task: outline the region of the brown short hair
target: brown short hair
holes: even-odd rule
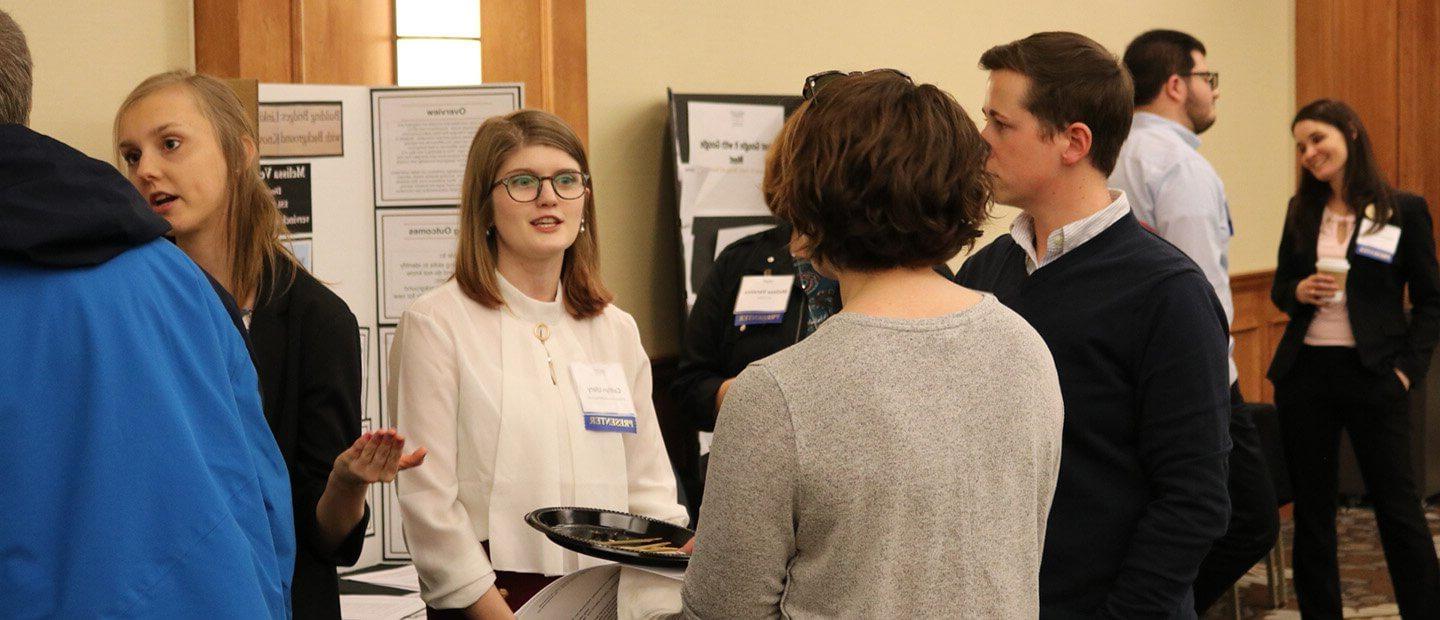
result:
[[[498,249],[496,235],[487,233],[494,225],[495,219],[492,192],[500,166],[511,153],[524,146],[539,145],[554,147],[574,158],[585,175],[591,174],[580,138],[558,117],[540,110],[521,110],[504,116],[487,119],[478,129],[469,148],[461,195],[461,226],[454,278],[466,296],[487,307],[496,309],[504,304],[497,277]],[[598,230],[593,187],[585,195],[582,220],[586,225],[572,245],[565,250],[561,278],[564,306],[569,314],[579,320],[599,315],[614,298],[601,280],[598,253]]]
[[[786,122],[767,157],[763,188],[766,200],[775,214],[809,239],[809,252],[813,260],[841,269],[871,271],[903,267],[929,267],[949,259],[979,238],[990,200],[990,176],[983,170],[988,151],[973,122],[955,99],[932,84],[917,85],[893,72],[875,72],[838,78],[803,104]]]
[[[1205,45],[1193,36],[1183,32],[1173,30],[1158,29],[1145,32],[1134,39],[1126,48],[1123,58],[1124,64],[1131,76],[1134,87],[1134,101],[1137,106],[1151,103],[1158,97],[1164,85],[1172,75],[1187,76],[1194,70],[1195,60],[1191,55],[1192,51],[1203,55],[1207,54]]]
[[[1047,132],[1061,131],[1069,124],[1079,122],[1089,127],[1093,137],[1090,155],[1092,165],[1107,176],[1113,171],[1120,149],[1127,137],[1132,120],[1134,93],[1131,78],[1115,56],[1098,43],[1080,34],[1068,32],[1043,32],[987,50],[980,59],[980,66],[988,71],[1009,70],[1027,76],[1032,81],[1025,102],[1026,109],[1047,125]]]

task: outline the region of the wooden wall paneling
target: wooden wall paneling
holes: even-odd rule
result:
[[[481,17],[482,76],[484,82],[521,82],[525,84],[525,106],[544,109],[547,95],[544,80],[542,49],[545,45],[541,24],[541,7],[547,0],[538,2],[481,2]]]
[[[292,17],[291,0],[194,0],[195,47],[197,72],[225,78],[252,78],[264,82],[293,82],[292,49]]]
[[[1298,0],[1296,4],[1296,86],[1297,108],[1317,98],[1326,97],[1344,100],[1358,112],[1370,134],[1379,166],[1392,183],[1397,182],[1399,125],[1396,113],[1399,99],[1397,62],[1400,0]],[[1426,4],[1433,0],[1417,0]]]
[[[1295,9],[1296,25],[1295,66],[1297,108],[1314,99],[1328,95],[1334,91],[1332,76],[1336,75],[1338,60],[1327,38],[1337,26],[1335,0],[1297,0]]]
[[[193,6],[195,57],[197,72],[225,77],[236,77],[240,75],[239,65],[240,33],[237,27],[239,7],[238,3],[221,0],[195,0]]]
[[[1398,67],[1399,77],[1398,115],[1400,131],[1398,144],[1399,160],[1398,187],[1423,195],[1429,204],[1438,236],[1440,236],[1440,187],[1440,108],[1440,4],[1432,0],[1402,0],[1399,5]]]
[[[1242,331],[1237,329],[1232,332],[1235,342],[1234,356],[1238,372],[1238,381],[1241,393],[1246,400],[1253,401],[1263,401],[1262,395],[1265,389],[1263,354],[1263,344],[1264,334],[1262,330],[1252,329]]]
[[[296,82],[324,84],[390,85],[395,83],[394,0],[295,0],[298,27],[296,31],[301,43],[297,46],[299,71]]]
[[[586,33],[586,13],[585,0],[564,0],[554,3],[550,21],[553,29],[553,44],[554,54],[550,67],[551,81],[549,85],[553,96],[551,110],[566,120],[588,146],[588,53]]]
[[[532,2],[481,2],[481,40],[484,82],[524,82],[526,106],[551,111],[565,120],[588,145],[588,80],[585,31],[585,0],[539,0]]]
[[[1241,392],[1247,401],[1273,403],[1273,388],[1265,376],[1277,345],[1288,321],[1288,317],[1271,303],[1270,296],[1273,270],[1233,275],[1231,283],[1235,314],[1231,330],[1236,342],[1234,352]]]
[[[309,83],[382,85],[394,83],[393,3],[389,0],[194,0],[196,71],[224,78],[248,78],[271,83]]]

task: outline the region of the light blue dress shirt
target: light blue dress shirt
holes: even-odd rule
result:
[[[1233,228],[1222,181],[1211,165],[1198,151],[1201,138],[1187,127],[1153,113],[1137,112],[1110,179],[1110,186],[1126,192],[1136,218],[1185,253],[1201,268],[1223,306],[1228,321],[1233,323],[1234,313],[1228,270],[1228,250]],[[1233,359],[1233,337],[1231,343],[1230,379],[1233,384],[1238,376]]]

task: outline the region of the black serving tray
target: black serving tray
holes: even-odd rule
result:
[[[648,517],[604,509],[568,507],[539,508],[526,515],[525,522],[545,535],[553,542],[567,549],[585,555],[622,563],[667,568],[684,568],[688,565],[689,555],[629,550],[601,545],[595,543],[632,538],[660,538],[676,547],[681,547],[695,535],[692,530]]]

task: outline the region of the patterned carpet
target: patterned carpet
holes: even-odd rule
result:
[[[1372,511],[1368,508],[1341,508],[1338,520],[1342,592],[1346,618],[1399,618]],[[1289,552],[1293,538],[1293,524],[1287,516],[1282,516],[1282,535],[1285,539],[1287,591],[1289,597],[1284,608],[1272,609],[1271,593],[1266,580],[1266,565],[1262,562],[1241,580],[1239,592],[1241,618],[1288,619],[1300,618],[1293,590],[1289,585]],[[1427,516],[1433,537],[1440,540],[1440,506],[1428,505]],[[1205,615],[1206,620],[1235,618],[1234,610],[1223,601]]]

